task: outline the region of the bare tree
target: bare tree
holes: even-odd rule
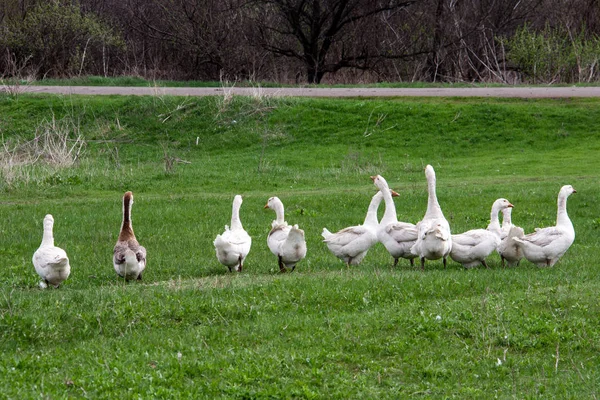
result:
[[[252,8],[260,35],[261,43],[264,48],[277,55],[297,59],[305,66],[308,83],[320,83],[325,73],[333,73],[343,68],[351,67],[362,69],[369,69],[369,63],[378,57],[377,52],[370,52],[366,43],[364,33],[368,31],[374,35],[373,25],[380,24],[376,17],[380,13],[407,8],[418,0],[390,0],[386,1],[370,0],[251,0],[246,6]]]

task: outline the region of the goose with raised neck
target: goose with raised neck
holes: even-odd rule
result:
[[[466,268],[471,268],[480,265],[480,264],[488,268],[486,259],[493,251],[497,249],[501,241],[501,234],[498,214],[502,209],[514,207],[505,197],[495,200],[491,208],[490,222],[486,229],[473,229],[460,234],[456,234],[452,235],[452,248],[449,256],[455,261],[460,263]]]
[[[225,224],[225,231],[221,234],[217,236],[213,243],[215,247],[216,255],[220,263],[228,267],[229,271],[235,270],[241,272],[243,268],[244,261],[249,253],[251,246],[251,238],[244,229],[240,217],[240,208],[243,201],[241,195],[235,195],[232,205],[232,213],[230,227]]]
[[[335,233],[331,233],[327,228],[323,228],[322,236],[329,250],[337,257],[346,263],[347,266],[352,265],[358,265],[364,258],[371,247],[378,242],[377,235],[377,230],[379,225],[377,217],[377,212],[380,204],[384,196],[380,190],[371,199],[363,224],[345,228]],[[388,187],[388,194],[392,195]]]
[[[503,239],[507,236],[510,230],[513,226],[512,221],[512,208],[506,208],[501,211],[502,213],[501,234]]]
[[[267,238],[267,243],[270,250],[277,258],[280,272],[285,272],[289,269],[294,270],[298,262],[305,258],[307,250],[304,232],[297,224],[290,226],[285,220],[283,202],[276,196],[269,198],[264,208],[274,210],[276,214],[276,220],[272,221],[271,228]]]
[[[142,273],[145,269],[146,265],[146,249],[139,244],[133,231],[131,215],[133,202],[133,195],[130,190],[123,195],[123,216],[121,228],[118,239],[113,251],[113,263],[115,271],[119,276],[128,280],[136,279],[142,281]]]
[[[512,224],[512,212],[513,208],[502,209],[501,240],[497,250],[501,258],[501,263],[502,267],[508,266],[510,267],[518,265],[520,261],[523,257],[523,253],[521,249],[514,240],[515,237],[520,237],[524,236],[524,230],[520,227]]]
[[[425,260],[436,260],[442,258],[445,269],[447,262],[447,258],[452,248],[452,238],[449,224],[444,215],[438,202],[436,191],[436,177],[434,169],[431,165],[427,165],[425,171],[428,187],[428,198],[427,209],[424,217],[417,225],[418,236],[416,241],[410,251],[419,258],[421,262],[421,267],[424,271]]]
[[[45,288],[51,285],[57,288],[70,276],[70,266],[68,257],[65,251],[61,248],[55,246],[53,233],[54,219],[51,214],[47,214],[44,219],[43,224],[43,235],[41,244],[34,254],[32,260],[35,269],[42,280],[39,284],[41,288]]]
[[[557,217],[555,226],[538,229],[534,232],[523,236],[514,238],[523,253],[524,258],[533,263],[539,266],[552,267],[563,256],[572,244],[575,238],[575,233],[573,225],[567,213],[567,198],[577,191],[570,185],[565,185],[560,189],[557,200]]]
[[[415,224],[397,221],[397,213],[393,198],[386,180],[380,175],[376,175],[371,177],[376,187],[382,192],[385,205],[385,210],[378,227],[377,237],[394,259],[393,267],[397,265],[399,258],[404,258],[410,260],[411,266],[414,266],[414,259],[417,256],[410,251],[411,247],[415,244],[418,234]]]

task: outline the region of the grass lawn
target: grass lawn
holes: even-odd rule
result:
[[[4,398],[449,398],[596,398],[600,384],[600,263],[600,200],[598,193],[600,158],[600,99],[558,99],[530,100],[457,98],[405,99],[209,98],[21,95],[0,97],[0,132],[7,147],[45,132],[67,132],[86,141],[77,163],[67,169],[41,165],[7,168],[5,150],[0,188],[0,392]],[[349,269],[329,252],[319,236],[324,226],[333,231],[361,223],[375,188],[368,176],[380,173],[401,196],[395,199],[399,220],[416,223],[425,213],[427,194],[423,168],[428,163],[436,168],[439,200],[454,233],[487,226],[492,201],[502,196],[514,203],[513,222],[529,231],[556,223],[556,197],[562,184],[572,184],[577,190],[567,204],[577,234],[575,243],[554,268],[540,269],[523,260],[518,268],[502,269],[497,253],[487,261],[491,268],[466,270],[450,260],[445,271],[440,260],[427,263],[424,273],[402,260],[396,269],[382,245],[373,247],[361,265]],[[306,233],[308,255],[291,274],[281,274],[265,240],[275,213],[262,207],[275,194],[284,202],[287,222],[299,224]],[[117,280],[111,256],[120,226],[122,194],[129,189],[134,192],[133,225],[138,241],[148,249],[148,266],[142,283]],[[71,276],[60,289],[41,290],[30,258],[41,242],[42,221],[46,213],[53,213],[55,244],[67,250],[72,266]],[[231,274],[216,259],[212,242],[230,220],[233,195],[242,194],[241,220],[254,241],[243,274]]]

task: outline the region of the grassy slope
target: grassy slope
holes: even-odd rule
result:
[[[0,235],[0,332],[0,391],[9,398],[81,396],[94,397],[261,397],[393,398],[418,394],[428,397],[596,397],[600,343],[598,243],[598,167],[600,100],[392,99],[387,100],[235,99],[229,103],[220,98],[191,99],[151,97],[70,97],[21,95],[0,98],[0,129],[5,138],[31,134],[42,119],[73,120],[88,140],[87,152],[79,167],[60,171],[30,171],[30,181],[2,188]],[[492,201],[504,196],[516,205],[512,218],[527,231],[554,223],[557,189],[569,182],[579,191],[569,199],[569,212],[577,231],[577,241],[554,269],[538,269],[525,262],[519,268],[502,270],[497,255],[491,256],[492,269],[464,270],[452,261],[445,272],[439,262],[429,262],[425,274],[411,269],[405,261],[394,271],[385,249],[377,245],[360,266],[347,271],[322,245],[319,233],[324,225],[333,231],[362,221],[374,188],[367,176],[380,172],[401,196],[396,202],[400,219],[415,222],[423,215],[427,199],[423,168],[429,162],[437,169],[439,199],[454,232],[486,226]],[[278,195],[286,206],[286,219],[306,230],[309,253],[295,273],[281,276],[265,242],[272,214],[261,207],[271,195]],[[144,284],[117,281],[110,260],[120,221],[120,199],[125,189],[134,191],[133,221],[139,241],[148,248],[149,262]],[[44,214],[54,214],[56,243],[69,252],[73,274],[60,290],[39,291],[30,258],[40,242]],[[254,241],[244,274],[230,275],[215,259],[212,241],[230,218],[231,201],[235,193],[243,194],[242,220]],[[192,162],[164,172],[164,148],[171,155]]]

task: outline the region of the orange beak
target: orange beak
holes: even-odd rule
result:
[[[376,181],[374,180],[378,177],[374,176],[370,176],[370,178],[372,181]]]
[[[264,205],[266,206],[262,207],[265,209],[269,208],[268,203]]]
[[[392,197],[399,197],[400,195],[396,192],[394,190],[390,190],[391,192]]]
[[[508,207],[510,208],[514,207],[514,205],[510,203],[509,203]]]

